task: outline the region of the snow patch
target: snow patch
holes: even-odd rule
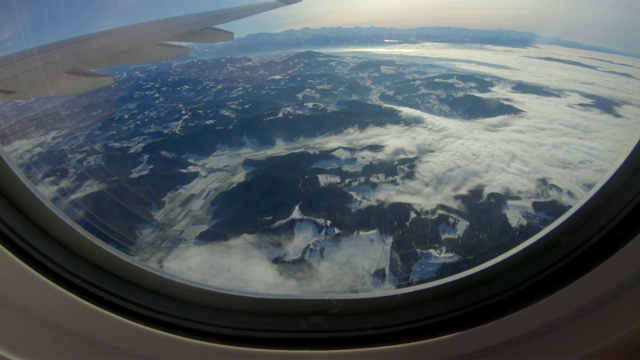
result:
[[[140,159],[143,163],[139,166],[132,170],[132,174],[129,178],[135,178],[148,174],[150,170],[154,166],[148,164],[149,155],[144,154]]]
[[[507,217],[510,224],[513,228],[526,225],[528,223],[527,216],[534,213],[530,200],[511,200],[504,206],[503,211]]]
[[[439,232],[443,240],[453,239],[457,239],[462,236],[468,227],[469,226],[469,222],[459,217],[454,215],[448,214],[448,220],[440,224],[438,227]]]
[[[421,257],[412,267],[410,275],[410,281],[419,281],[431,278],[436,275],[438,270],[443,264],[456,262],[462,258],[454,253],[447,253],[445,249],[439,251],[431,250],[421,252]]]
[[[336,175],[326,174],[319,174],[317,176],[319,180],[321,188],[322,187],[323,187],[334,184],[338,184],[341,183],[341,177]]]

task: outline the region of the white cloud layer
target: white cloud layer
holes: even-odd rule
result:
[[[226,148],[205,159],[192,159],[202,177],[166,197],[167,206],[155,213],[158,222],[177,221],[175,214],[188,211],[192,219],[207,217],[208,205],[215,196],[215,191],[223,191],[244,179],[247,171],[241,164],[245,158],[259,159],[294,151],[335,149],[341,147],[363,148],[372,145],[385,145],[382,153],[365,153],[367,161],[419,157],[414,178],[396,186],[385,185],[347,189],[363,196],[362,203],[385,202],[405,202],[425,211],[441,204],[458,206],[453,197],[482,185],[487,192],[508,192],[532,200],[537,193],[537,179],[544,178],[577,196],[572,206],[586,199],[594,186],[606,179],[638,139],[640,127],[640,99],[636,96],[640,85],[640,60],[610,55],[548,46],[531,49],[453,46],[441,44],[398,45],[384,49],[348,49],[349,53],[390,57],[452,67],[458,71],[496,76],[508,80],[483,96],[500,99],[523,110],[524,114],[472,121],[443,118],[412,109],[395,107],[406,117],[417,120],[416,126],[373,127],[363,131],[352,129],[341,134],[291,142],[279,142],[273,147],[248,146],[240,150]],[[304,223],[296,227],[295,239],[281,246],[273,240],[247,235],[226,242],[201,246],[183,245],[163,260],[162,271],[219,289],[264,294],[340,294],[393,288],[394,280],[388,272],[391,240],[380,233],[356,234],[337,244],[318,237],[312,224]],[[304,280],[284,274],[282,268],[271,260],[281,254],[296,256],[308,245],[325,248],[325,257],[309,257],[314,269]],[[15,141],[3,151],[16,163],[25,164],[60,140],[60,133],[52,132],[37,139]],[[50,199],[55,198],[61,189],[72,188],[80,189],[71,199],[102,189],[99,182],[89,182],[83,185],[39,183],[37,188]],[[577,105],[591,102],[583,93],[599,95],[624,104],[618,111],[620,118]],[[557,90],[563,97],[550,98],[511,92],[510,88],[518,80]],[[595,66],[598,70],[536,59],[542,57],[558,58]],[[181,205],[188,194],[209,194],[198,198],[200,207]],[[379,283],[372,282],[372,273],[381,268],[387,269],[387,279]],[[348,171],[360,171],[365,164],[356,161]],[[326,174],[321,180],[328,184],[339,180]],[[342,151],[337,153],[346,161],[352,154]],[[604,71],[627,73],[635,78],[625,77]],[[196,235],[207,227],[200,225],[190,235]],[[315,164],[321,168],[331,168],[334,164]],[[426,259],[419,265],[431,271]],[[510,220],[515,224],[520,220],[516,217]],[[148,170],[141,166],[138,173]]]
[[[260,149],[252,153],[244,148],[242,158],[262,158],[291,151],[329,149],[345,146],[360,148],[370,145],[385,145],[384,152],[375,157],[389,160],[417,156],[421,158],[417,166],[415,178],[397,186],[387,185],[367,189],[366,197],[385,202],[408,202],[425,211],[439,204],[457,205],[453,197],[483,185],[487,192],[507,192],[532,200],[537,194],[537,180],[543,178],[577,195],[572,206],[586,199],[594,187],[606,179],[622,160],[630,147],[637,141],[640,127],[640,104],[637,98],[638,80],[604,72],[531,58],[543,56],[561,58],[596,65],[604,70],[630,73],[640,79],[640,65],[637,60],[596,53],[552,47],[525,50],[489,47],[481,49],[428,44],[416,46],[399,46],[393,50],[367,50],[363,52],[397,56],[410,55],[411,59],[452,66],[468,71],[493,75],[512,80],[542,85],[562,92],[560,99],[513,93],[510,89],[513,82],[506,82],[484,96],[501,99],[525,111],[521,116],[506,116],[474,121],[457,120],[435,116],[411,109],[396,107],[405,117],[420,120],[414,127],[391,126],[360,131],[353,129],[337,135],[289,143],[282,143],[270,150]],[[302,280],[282,275],[271,260],[279,249],[265,245],[269,242],[254,236],[244,236],[228,242],[196,247],[188,246],[179,249],[164,262],[164,271],[218,288],[267,294],[347,293],[372,290],[371,273],[381,266],[388,267],[390,241],[377,234],[374,247],[366,236],[353,236],[334,248],[323,261],[312,261],[315,267],[314,275]],[[576,105],[591,102],[580,93],[599,95],[627,104],[618,109],[621,119]],[[296,251],[318,240],[302,227],[297,228],[295,244]],[[505,69],[453,61],[453,58],[503,65]],[[589,59],[585,57],[632,64],[636,69]],[[378,289],[387,289],[394,284],[390,276]],[[430,265],[421,260],[420,266],[428,269]],[[189,187],[197,187],[198,179]]]

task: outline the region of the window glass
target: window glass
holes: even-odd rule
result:
[[[218,290],[281,296],[375,294],[422,286],[483,264],[525,244],[573,208],[580,205],[609,176],[637,141],[640,127],[640,64],[637,38],[637,3],[605,1],[587,6],[577,1],[486,2],[480,5],[475,2],[372,1],[306,1],[222,26],[239,36],[232,42],[188,45],[192,53],[166,61],[91,70],[113,77],[113,85],[76,95],[0,101],[0,142],[5,160],[14,163],[42,196],[99,241],[141,265]],[[143,3],[9,1],[8,11],[1,15],[0,54],[7,55],[33,46],[147,20],[209,9],[200,2],[188,1],[177,11],[173,2],[161,1],[151,9]],[[256,3],[216,2],[218,8]],[[0,95],[12,92],[0,83]],[[72,16],[83,21],[58,21]]]

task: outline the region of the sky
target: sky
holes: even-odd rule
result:
[[[640,11],[640,2],[636,0],[489,0],[482,1],[473,0],[306,0],[299,4],[222,26],[240,36],[257,32],[276,32],[292,28],[336,26],[382,26],[407,28],[425,26],[454,26],[483,29],[503,29],[535,32],[543,36],[556,37],[633,53],[640,53],[640,41],[637,36],[640,26],[637,21]],[[0,0],[0,55],[83,34],[149,20],[190,13],[260,2],[261,0],[30,0]]]

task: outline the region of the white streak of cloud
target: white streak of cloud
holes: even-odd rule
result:
[[[439,57],[452,57],[506,65],[511,69],[498,69],[460,63],[457,67],[511,79],[484,96],[499,98],[523,110],[525,114],[472,121],[457,120],[435,116],[412,109],[396,107],[405,117],[420,121],[413,127],[396,126],[374,127],[361,131],[353,129],[341,134],[280,145],[278,151],[293,151],[319,149],[333,149],[345,146],[361,148],[371,145],[385,145],[384,153],[376,155],[376,159],[392,160],[404,157],[420,157],[415,178],[398,185],[384,185],[368,189],[366,196],[378,201],[411,203],[419,209],[428,210],[439,204],[457,205],[453,195],[462,194],[478,186],[483,186],[487,192],[508,192],[532,201],[537,193],[537,180],[543,178],[576,195],[575,204],[586,198],[594,186],[602,181],[620,162],[630,146],[638,140],[640,125],[640,103],[635,96],[639,80],[579,67],[533,59],[527,56],[551,56],[583,61],[585,56],[625,62],[634,60],[606,55],[547,47],[530,50],[495,48],[470,50],[442,45],[399,47],[396,55],[428,56],[437,63]],[[228,242],[198,247],[183,247],[166,259],[164,270],[215,287],[269,294],[348,293],[355,289],[368,290],[366,281],[379,266],[388,264],[389,253],[381,241],[365,241],[365,237],[354,236],[335,246],[323,261],[312,261],[315,268],[313,275],[302,281],[283,276],[271,261],[275,249],[264,249],[268,241],[254,236],[243,236]],[[591,100],[581,96],[583,92],[609,97],[627,104],[619,108],[620,118],[578,106]],[[515,93],[510,90],[512,80],[536,83],[559,91],[563,97],[551,98]],[[618,71],[617,64],[600,65],[605,70]],[[299,240],[309,244],[313,237],[305,233]],[[639,71],[626,67],[626,71],[640,79]]]

